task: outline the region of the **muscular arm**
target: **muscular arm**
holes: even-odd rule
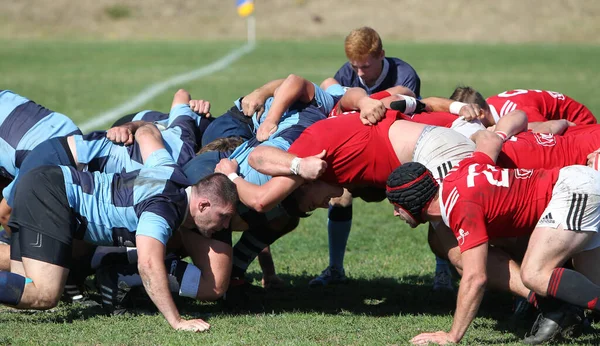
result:
[[[173,328],[177,328],[181,318],[177,308],[172,298],[168,285],[167,272],[164,263],[164,256],[165,246],[159,241],[151,237],[145,236],[137,236],[136,240],[138,252],[138,268],[145,290],[158,309]]]
[[[575,124],[570,122],[565,119],[558,120],[552,120],[541,122],[530,122],[527,127],[534,132],[539,133],[549,133],[561,135],[564,133],[569,126],[574,126]]]
[[[155,125],[151,123],[146,123],[140,127],[137,131],[135,138],[139,145],[142,158],[145,163],[150,155],[154,152],[160,149],[165,149],[161,133]]]
[[[305,103],[309,103],[315,96],[315,88],[314,84],[301,77],[291,74],[283,82],[276,90],[274,94],[274,99],[266,117],[259,127],[256,136],[258,140],[263,141],[268,139],[270,135],[275,132],[283,114],[294,103],[298,101]]]
[[[284,81],[284,79],[280,79],[271,81],[260,87],[256,89],[249,94],[243,97],[241,102],[242,110],[243,114],[247,116],[252,116],[256,112],[259,117],[261,116],[264,111],[264,106],[266,99],[274,95],[275,91]]]
[[[507,136],[508,139],[512,136],[524,131],[527,131],[528,123],[528,119],[526,113],[520,110],[514,110],[501,117],[497,123],[495,127],[495,131],[500,131],[504,132]]]
[[[257,146],[249,156],[248,161],[251,167],[264,174],[274,176],[290,176],[294,175],[291,170],[292,162],[297,156],[277,148],[269,146]],[[323,173],[327,167],[327,163],[322,160],[325,155],[325,151],[312,156],[301,158],[298,167],[298,175],[307,180],[315,180]]]
[[[475,317],[484,294],[487,278],[486,268],[488,248],[487,242],[474,248],[472,248],[462,253],[462,261],[465,265],[463,269],[463,274],[458,292],[457,305],[450,334],[456,343],[461,340],[469,326]]]
[[[495,163],[502,148],[503,143],[503,139],[495,133],[487,130],[479,130],[472,135],[471,140],[475,141],[476,147],[475,151],[484,153],[489,156]]]
[[[251,183],[241,178],[237,178],[233,180],[236,185],[240,201],[250,208],[262,213],[269,211],[282,201],[305,181],[301,177],[295,176],[279,176],[273,178],[263,185],[259,186]]]

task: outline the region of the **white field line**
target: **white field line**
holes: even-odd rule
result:
[[[105,112],[99,114],[87,121],[78,126],[84,134],[101,126],[113,121],[126,114],[136,110],[154,97],[171,87],[179,85],[204,77],[228,67],[231,64],[246,54],[254,50],[255,46],[255,42],[251,41],[218,60],[208,65],[202,67],[195,70],[174,76],[164,81],[156,83],[144,89],[130,100]]]

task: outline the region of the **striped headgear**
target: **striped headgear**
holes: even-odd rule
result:
[[[417,162],[408,162],[395,169],[388,177],[386,189],[386,194],[389,201],[406,212],[419,224],[424,222],[422,215],[436,195],[439,186],[432,174],[425,166]]]

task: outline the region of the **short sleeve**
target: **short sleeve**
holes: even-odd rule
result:
[[[461,252],[465,251],[484,243],[488,241],[485,218],[482,208],[477,204],[466,202],[458,202],[454,207],[451,214],[449,216],[449,225],[453,232],[457,240]]]
[[[172,234],[172,230],[167,221],[162,217],[152,212],[143,212],[140,216],[139,220],[137,225],[136,236],[142,235],[151,237],[159,241],[165,245]]]
[[[151,153],[145,161],[144,166],[148,168],[160,166],[170,165],[174,165],[175,163],[173,159],[169,153],[166,149],[162,148],[155,151]]]

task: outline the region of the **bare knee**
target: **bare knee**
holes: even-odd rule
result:
[[[57,306],[61,295],[52,295],[47,292],[43,292],[43,290],[38,290],[40,291],[36,296],[28,295],[24,296],[21,301],[18,307],[23,308],[41,310],[47,310],[53,308]]]
[[[538,294],[542,296],[546,296],[547,292],[548,281],[551,274],[545,273],[537,268],[532,268],[528,266],[522,266],[520,276],[521,274],[521,281],[523,282],[524,286]]]

